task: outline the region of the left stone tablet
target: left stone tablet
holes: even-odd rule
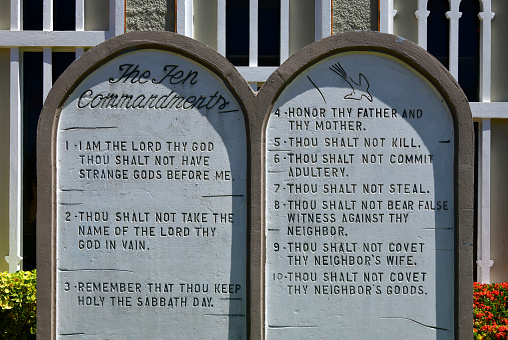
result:
[[[175,35],[140,33],[111,40],[85,54],[59,81],[48,97],[39,126],[38,146],[39,172],[38,260],[41,265],[38,293],[51,296],[42,298],[40,332],[49,337],[107,338],[242,339],[247,338],[247,243],[248,219],[246,114],[241,97],[251,95],[246,84],[227,61],[203,45]]]

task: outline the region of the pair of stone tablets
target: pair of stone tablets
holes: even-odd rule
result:
[[[38,335],[42,338],[68,338],[281,339],[363,339],[378,338],[455,339],[469,337],[472,326],[472,120],[466,98],[454,80],[439,63],[414,44],[390,35],[371,33],[350,33],[330,37],[304,48],[276,70],[256,94],[228,61],[201,43],[175,34],[137,32],[114,38],[84,54],[60,77],[47,98],[38,128]]]

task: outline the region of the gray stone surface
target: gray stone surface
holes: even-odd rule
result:
[[[175,1],[169,0],[155,0],[151,1],[139,0],[127,0],[126,5],[126,32],[135,31],[170,31],[175,32],[175,24],[176,10]]]
[[[123,54],[103,65],[80,83],[64,104],[57,132],[57,152],[56,297],[57,335],[74,334],[82,338],[164,338],[187,339],[193,338],[242,339],[246,337],[247,275],[247,175],[245,122],[238,102],[220,79],[202,66],[174,53],[157,50],[142,50]]]
[[[454,129],[451,115],[441,96],[430,83],[401,62],[377,53],[352,52],[326,58],[303,72],[285,88],[276,101],[267,125],[266,162],[266,339],[320,338],[333,339],[454,339],[454,237],[455,233],[454,162]]]
[[[455,177],[453,179],[456,195],[454,199],[455,237],[454,267],[455,309],[454,327],[456,339],[472,339],[472,256],[473,196],[473,131],[471,114],[467,100],[456,82],[439,62],[429,56],[427,52],[408,41],[386,34],[367,32],[352,32],[332,36],[305,47],[286,62],[271,76],[256,96],[231,64],[207,47],[183,36],[161,32],[135,32],[111,39],[85,54],[68,68],[52,87],[44,106],[38,128],[37,157],[38,193],[37,204],[38,332],[39,339],[53,339],[57,337],[56,325],[58,305],[56,298],[57,288],[56,275],[58,266],[55,251],[58,247],[57,226],[62,223],[61,208],[58,203],[60,183],[56,183],[57,154],[62,132],[58,130],[62,106],[84,78],[109,60],[130,51],[151,48],[177,52],[210,68],[237,97],[243,110],[248,131],[248,150],[243,156],[250,166],[247,193],[249,200],[248,227],[249,233],[247,247],[249,256],[248,319],[249,339],[264,339],[267,321],[265,298],[265,237],[267,204],[274,204],[273,195],[266,186],[265,142],[270,143],[265,134],[273,106],[288,84],[299,75],[314,77],[310,67],[328,58],[337,58],[342,62],[342,57],[352,51],[379,51],[387,59],[407,65],[422,79],[427,79],[438,89],[450,111],[455,130],[453,134]],[[342,92],[334,93],[331,100],[325,92],[333,89],[323,88],[319,81],[335,77],[331,88],[336,87],[341,78],[325,68],[325,74],[317,79],[311,78],[327,96],[326,109],[352,92],[344,82]],[[304,312],[318,302],[325,314],[340,311],[347,318],[349,310],[343,310],[340,303],[329,304],[319,299],[302,303],[300,310]],[[371,87],[381,86],[369,76],[372,67],[359,68],[345,64],[341,64],[352,79],[358,82],[359,73],[364,73]],[[298,329],[302,332],[292,338],[301,338],[310,331],[305,326]],[[129,313],[120,308],[117,320],[122,320]],[[362,328],[370,322],[370,314],[364,314]],[[292,324],[280,324],[280,330],[291,330]],[[165,317],[157,326],[166,327],[169,319]],[[216,257],[207,254],[207,261],[213,264]],[[146,312],[151,313],[156,320],[160,318],[147,307]],[[405,320],[387,319],[386,322],[397,323]],[[287,210],[285,219],[280,227],[287,227]],[[282,261],[276,269],[287,269]],[[102,191],[94,190],[94,197],[99,197]],[[299,149],[294,152],[312,153],[308,150]],[[402,98],[408,101],[413,101],[413,95]],[[369,107],[364,98],[359,105]],[[204,324],[198,321],[193,325],[197,328]],[[274,251],[273,242],[266,251]],[[380,84],[388,88],[389,81]],[[407,237],[405,231],[397,237]],[[168,266],[172,260],[162,260]],[[371,91],[377,101],[379,95]],[[410,130],[403,130],[403,138]],[[334,332],[332,339],[340,338]],[[140,206],[147,204],[140,199]],[[196,318],[188,317],[187,323]],[[76,168],[79,159],[74,158]],[[95,263],[98,257],[94,257],[91,263]],[[313,104],[310,99],[305,106]],[[142,124],[137,129],[144,131]],[[77,323],[83,321],[76,316]],[[282,131],[289,129],[282,125]],[[364,132],[358,131],[359,138]],[[272,262],[274,254],[269,254]],[[297,131],[301,135],[306,131]]]
[[[377,30],[377,20],[374,16],[378,11],[372,11],[373,2],[377,3],[377,1],[369,0],[358,0],[354,1],[348,0],[333,0],[333,34],[349,31],[366,30]]]

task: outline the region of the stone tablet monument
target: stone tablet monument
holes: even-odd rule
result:
[[[235,72],[234,68],[222,60],[210,60],[206,55],[215,53],[196,42],[174,36],[171,42],[165,34],[135,34],[114,39],[86,54],[67,71],[51,93],[44,109],[40,132],[39,170],[43,173],[41,187],[52,184],[52,194],[44,198],[50,202],[53,198],[52,209],[42,213],[47,228],[37,237],[46,239],[45,260],[52,268],[51,286],[43,286],[39,294],[51,291],[54,300],[52,330],[44,328],[44,323],[40,322],[39,335],[46,334],[59,338],[69,335],[80,338],[190,338],[245,339],[247,335],[247,183],[247,144],[245,111],[239,92],[250,93],[247,83],[232,84],[221,71]]]
[[[309,45],[290,58],[272,74],[259,92],[254,93],[232,64],[213,50],[189,38],[166,32],[135,32],[116,37],[92,49],[69,67],[51,90],[42,112],[38,134],[38,337],[44,339],[65,338],[230,339],[440,339],[472,339],[473,126],[468,101],[455,80],[440,63],[417,45],[392,35],[369,32],[339,34]]]
[[[466,188],[464,184],[472,185],[472,121],[466,99],[453,80],[439,63],[415,45],[392,36],[369,33],[352,33],[323,40],[302,50],[281,67],[257,97],[266,107],[264,191],[265,195],[265,339],[463,339],[472,337],[470,327],[463,331],[458,325],[466,319],[459,312],[462,302],[471,303],[471,227],[472,187]]]

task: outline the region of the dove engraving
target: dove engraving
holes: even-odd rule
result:
[[[369,92],[370,85],[366,77],[361,73],[359,73],[359,79],[356,83],[347,73],[339,62],[335,64],[328,68],[342,78],[348,83],[352,90],[352,92],[344,97],[344,99],[361,100],[362,96],[371,102],[373,101],[372,96]]]

